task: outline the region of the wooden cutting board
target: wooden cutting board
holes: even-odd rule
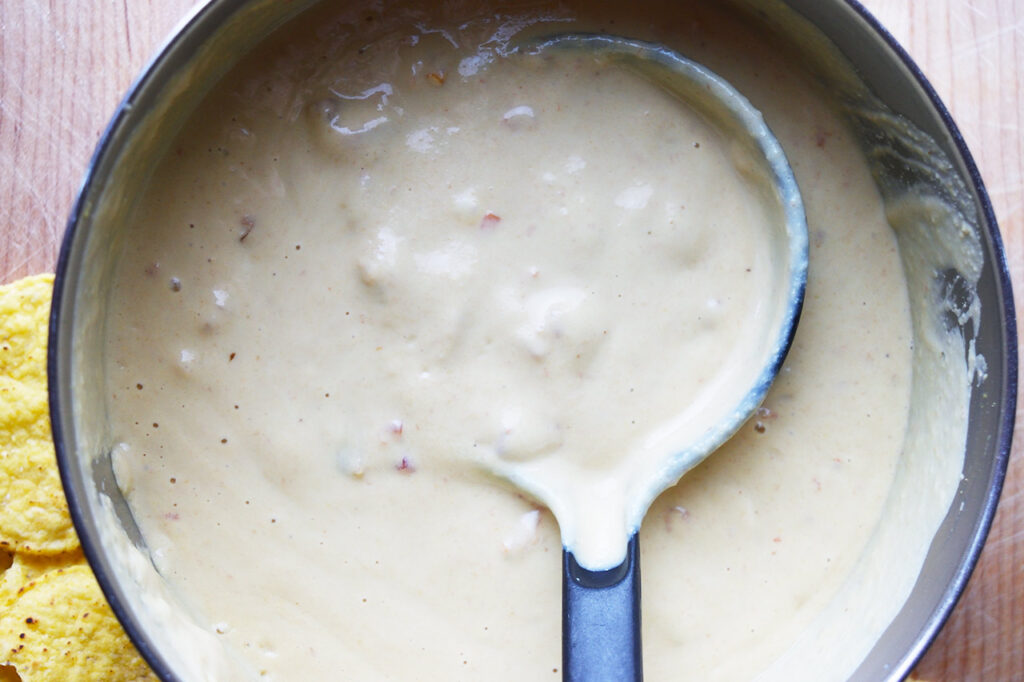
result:
[[[196,3],[192,0],[0,0],[0,283],[54,268],[58,246],[72,201],[99,136],[130,83],[163,40]],[[1024,2],[1013,0],[861,0],[915,58],[953,114],[982,172],[1001,226],[1015,290],[1024,282],[1024,66]],[[953,616],[915,673],[924,680],[1005,682],[1024,679],[1024,465],[1018,438],[999,510],[980,564]]]

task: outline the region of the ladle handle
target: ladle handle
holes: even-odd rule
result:
[[[563,554],[563,681],[568,682],[640,682],[642,678],[641,626],[640,609],[640,575],[638,539],[635,533],[629,541],[626,560],[618,567],[605,571],[591,571],[581,567],[567,549]]]

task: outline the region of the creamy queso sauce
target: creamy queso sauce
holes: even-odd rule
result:
[[[751,679],[782,655],[841,588],[879,519],[904,442],[911,385],[911,329],[907,290],[897,246],[866,164],[827,99],[796,66],[745,26],[712,9],[674,11],[649,24],[562,5],[500,14],[455,5],[437,12],[325,10],[272,39],[219,84],[172,145],[138,208],[114,290],[107,356],[115,471],[159,570],[205,626],[246,658],[253,672],[275,679],[540,679],[560,676],[560,531],[547,506],[585,489],[577,508],[602,510],[605,489],[644,454],[678,446],[674,422],[752,353],[774,278],[763,207],[716,129],[638,75],[575,55],[527,59],[514,55],[509,42],[525,35],[599,29],[669,44],[724,75],[760,108],[787,152],[801,188],[811,232],[811,267],[805,307],[794,347],[764,405],[728,444],[655,501],[641,529],[646,679]],[[494,474],[506,463],[557,472],[553,480],[576,482],[541,504]],[[593,566],[617,559],[617,546],[593,550]],[[568,544],[578,540],[571,515],[558,510]],[[812,670],[807,679],[842,678],[850,670]],[[854,646],[870,646],[878,631],[855,633]]]

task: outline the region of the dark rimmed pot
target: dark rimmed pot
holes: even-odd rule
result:
[[[277,3],[266,0],[214,0],[188,17],[135,82],[99,143],[68,224],[59,258],[51,316],[48,365],[51,416],[59,466],[73,519],[87,557],[112,608],[139,649],[163,681],[184,682],[174,663],[175,656],[159,648],[140,616],[138,596],[125,588],[123,568],[114,553],[107,526],[115,518],[133,542],[142,542],[114,481],[101,426],[86,406],[96,399],[91,391],[102,384],[100,370],[82,363],[84,350],[102,336],[102,318],[90,305],[101,293],[100,283],[108,274],[93,265],[115,246],[91,235],[124,215],[145,174],[138,165],[146,156],[159,153],[162,126],[188,113],[203,93],[190,85],[196,72],[204,75],[198,82],[211,82],[231,65],[218,58],[225,43],[241,54],[261,37],[305,8],[312,1]],[[907,675],[936,636],[966,586],[992,522],[1009,459],[1017,390],[1016,320],[1008,270],[994,214],[976,166],[952,118],[920,70],[886,30],[856,1],[789,0],[788,5],[827,35],[849,61],[876,98],[930,136],[946,156],[966,190],[967,210],[980,240],[985,262],[976,291],[983,313],[976,329],[965,330],[988,363],[988,377],[972,395],[965,462],[959,491],[930,547],[923,569],[904,607],[851,679],[856,680],[900,680]],[[111,509],[104,509],[100,497],[111,499]],[[85,416],[76,419],[73,409],[80,409]]]

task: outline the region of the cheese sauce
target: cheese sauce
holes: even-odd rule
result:
[[[140,203],[118,274],[109,326],[108,375],[116,474],[160,571],[210,629],[271,679],[556,679],[560,674],[560,531],[548,509],[493,474],[507,462],[553,470],[578,508],[602,510],[601,494],[644,456],[678,446],[678,434],[660,437],[679,415],[699,408],[706,387],[749,360],[776,275],[761,203],[716,127],[637,74],[576,55],[525,58],[512,48],[519,36],[596,29],[664,42],[721,73],[760,108],[788,154],[805,200],[812,245],[807,297],[795,345],[763,407],[729,443],[655,502],[642,527],[646,679],[749,679],[770,668],[843,586],[882,513],[907,428],[911,379],[911,326],[906,284],[896,242],[864,160],[827,98],[767,40],[715,10],[672,11],[651,24],[556,6],[500,14],[454,4],[444,10],[322,10],[267,42],[218,85],[172,145]],[[615,548],[594,550],[591,565],[610,564]],[[850,670],[814,671],[807,679],[842,678]],[[857,633],[869,646],[881,631]]]

